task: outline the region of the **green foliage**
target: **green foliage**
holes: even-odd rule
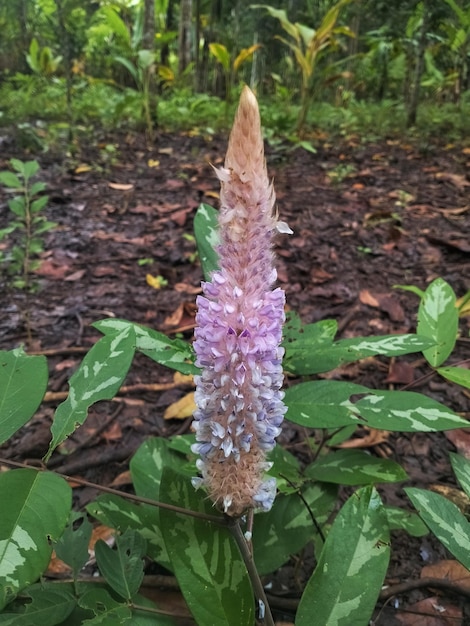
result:
[[[41,195],[47,186],[42,182],[32,182],[31,180],[39,169],[39,164],[35,161],[23,162],[17,159],[11,159],[10,164],[15,172],[5,171],[0,172],[0,181],[9,191],[16,194],[8,203],[9,208],[14,217],[8,226],[0,231],[0,241],[13,233],[19,234],[19,243],[12,245],[8,252],[0,254],[0,260],[6,268],[9,275],[13,276],[12,283],[15,287],[28,290],[33,287],[31,274],[39,266],[36,258],[44,249],[43,235],[55,227],[57,223],[48,221],[41,213],[48,201],[48,196]]]
[[[375,355],[394,358],[421,351],[432,371],[468,389],[468,370],[455,365],[443,366],[455,347],[459,312],[465,315],[469,294],[458,300],[450,284],[439,278],[424,289],[405,287],[420,299],[417,334],[335,340],[338,325],[332,319],[305,325],[291,312],[285,327],[286,370],[296,378],[286,391],[287,419],[322,434],[322,446],[310,439],[312,458],[305,464],[278,445],[269,456],[271,476],[275,478],[280,491],[270,512],[255,514],[251,540],[244,539],[239,520],[230,520],[218,513],[190,481],[196,472],[193,434],[169,439],[155,437],[143,442],[129,463],[135,497],[104,493],[86,507],[88,515],[117,530],[113,546],[99,541],[95,547],[97,565],[104,582],[82,582],[80,572],[87,561],[91,525],[84,513],[71,511],[71,489],[63,478],[51,472],[25,468],[0,473],[0,501],[6,503],[0,517],[0,624],[20,625],[119,624],[151,625],[159,609],[139,596],[146,558],[173,572],[197,624],[253,625],[256,602],[264,594],[259,576],[271,574],[309,546],[314,548],[317,565],[306,585],[297,611],[296,625],[310,624],[313,614],[321,624],[364,624],[370,622],[390,558],[390,530],[401,529],[418,538],[430,530],[465,566],[469,568],[470,524],[454,504],[431,491],[407,487],[406,491],[419,514],[383,505],[374,485],[407,482],[407,474],[396,462],[353,449],[332,449],[351,435],[358,424],[387,431],[429,432],[464,427],[468,422],[434,399],[414,392],[373,389],[343,380],[313,379],[316,374]],[[126,376],[136,351],[163,365],[186,374],[198,374],[189,344],[127,320],[107,319],[94,324],[104,335],[91,349],[69,381],[69,396],[56,410],[51,428],[52,440],[45,458],[46,463],[56,448],[86,421],[90,405],[115,396]],[[47,381],[46,361],[17,350],[0,353],[0,443],[6,441],[32,416],[42,398]],[[218,233],[215,210],[202,204],[195,219],[195,232],[202,268],[207,278],[217,266]],[[36,583],[46,569],[53,549],[72,569],[73,583]],[[470,462],[456,454],[450,459],[463,490],[470,495]],[[2,182],[15,189],[22,182],[17,171],[3,173]],[[357,488],[343,505],[339,502],[340,487]],[[159,616],[157,622],[169,626],[168,618]],[[34,165],[25,174],[34,175]]]
[[[40,49],[37,39],[33,38],[30,45],[29,52],[26,57],[29,66],[33,72],[41,76],[50,76],[56,73],[63,57],[61,55],[54,57],[51,49],[46,46]]]

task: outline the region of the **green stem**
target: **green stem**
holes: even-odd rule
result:
[[[264,614],[263,619],[265,626],[275,626],[275,624],[268,601],[264,588],[254,562],[252,552],[242,531],[239,518],[228,518],[228,527],[237,544],[246,567],[250,578],[255,596],[259,603],[263,603],[264,607]]]

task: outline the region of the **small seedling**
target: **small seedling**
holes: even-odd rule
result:
[[[8,201],[8,206],[14,217],[8,226],[0,231],[0,241],[17,232],[16,243],[4,252],[0,252],[0,262],[6,269],[8,275],[13,277],[12,283],[14,287],[29,291],[35,288],[30,277],[39,264],[37,257],[44,249],[43,234],[54,228],[57,224],[48,220],[41,213],[48,201],[48,195],[39,195],[47,188],[44,182],[30,182],[40,167],[36,160],[25,162],[11,158],[10,163],[15,172],[7,171],[0,172],[0,182],[11,192],[15,193],[14,197]]]

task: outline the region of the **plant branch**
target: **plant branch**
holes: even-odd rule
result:
[[[266,626],[275,626],[273,618],[265,591],[254,562],[253,556],[241,528],[239,518],[227,518],[227,524],[230,531],[236,542],[248,572],[253,588],[254,593],[258,601],[259,605],[264,604],[264,615],[261,616]]]
[[[100,491],[121,497],[141,504],[145,504],[173,511],[173,512],[194,517],[220,525],[227,525],[226,519],[220,516],[210,515],[200,512],[191,510],[132,494],[127,493],[108,487],[103,486],[77,477],[73,477],[51,470],[46,467],[35,467],[24,463],[13,461],[8,459],[0,458],[0,464],[4,464],[13,467],[28,469],[34,469],[38,471],[53,471],[53,473],[61,477],[70,483],[75,483],[79,485],[94,488]]]

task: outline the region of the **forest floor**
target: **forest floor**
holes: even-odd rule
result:
[[[123,318],[190,339],[193,333],[196,294],[200,292],[201,271],[192,234],[193,215],[201,201],[217,207],[219,185],[210,164],[219,166],[223,161],[227,138],[185,134],[160,134],[150,148],[139,133],[106,137],[85,148],[74,162],[48,151],[38,157],[50,198],[46,215],[60,225],[47,235],[41,266],[36,275],[39,291],[27,297],[2,285],[0,349],[10,349],[25,342],[24,311],[29,308],[32,342],[27,351],[47,354],[50,370],[49,394],[34,419],[0,450],[0,457],[38,463],[48,448],[52,412],[67,392],[67,381],[90,346],[101,336],[90,324],[108,316]],[[364,143],[357,137],[337,140],[316,136],[317,154],[287,145],[267,146],[268,169],[274,180],[280,217],[295,231],[291,236],[280,236],[276,251],[279,284],[285,289],[289,308],[297,311],[305,323],[334,317],[339,323],[339,337],[415,332],[418,296],[392,287],[398,284],[415,285],[423,289],[436,277],[443,277],[460,297],[470,289],[470,144],[446,145],[444,140],[416,143],[404,139]],[[105,485],[129,484],[128,459],[147,436],[169,436],[190,431],[191,419],[164,419],[165,409],[191,389],[173,381],[172,373],[138,354],[117,401],[95,404],[87,421],[52,458],[53,469]],[[453,572],[449,554],[430,536],[415,538],[398,531],[394,535],[387,585],[406,584],[398,595],[378,606],[374,626],[453,626],[470,623],[470,614],[462,595],[406,585],[422,576],[454,580],[465,575]],[[410,475],[409,485],[424,487],[456,487],[447,452],[458,450],[470,459],[470,430],[442,434],[358,433],[355,445],[398,461]],[[470,418],[470,393],[435,377],[419,382],[429,370],[421,357],[414,355],[397,359],[372,358],[337,369],[330,376],[376,388],[408,388],[428,394]],[[469,317],[461,321],[461,334],[453,360],[470,359]],[[7,169],[10,156],[27,160],[33,158],[4,137],[0,169]],[[389,504],[412,508],[399,484],[382,490]],[[82,507],[97,494],[92,488],[75,487],[75,506]],[[9,218],[5,194],[0,190],[0,229]],[[286,446],[296,441],[296,427],[288,425],[282,439]],[[157,277],[158,290],[147,283],[147,274]],[[276,615],[288,621],[288,611]],[[469,573],[463,582],[470,591]]]

